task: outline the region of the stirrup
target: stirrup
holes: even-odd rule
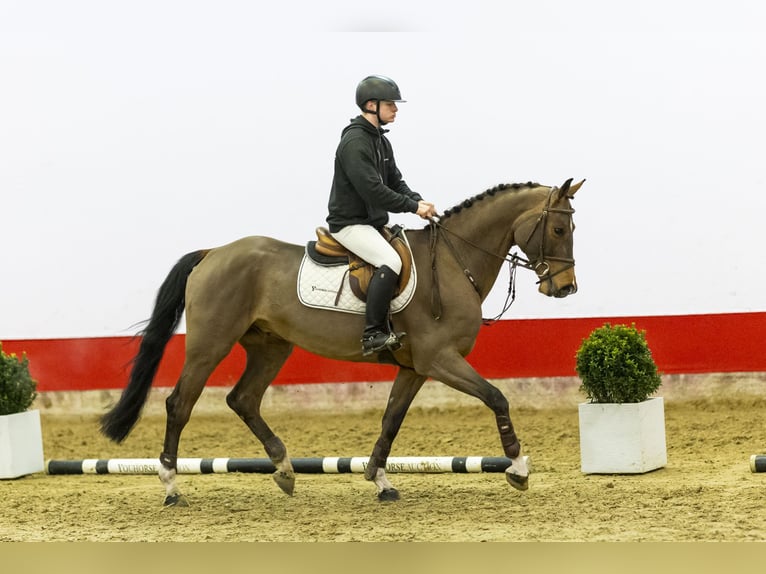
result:
[[[401,348],[401,339],[407,335],[403,332],[397,333],[392,332],[386,333],[379,331],[378,332],[365,336],[361,339],[363,350],[363,356],[368,356],[386,350],[395,351]]]

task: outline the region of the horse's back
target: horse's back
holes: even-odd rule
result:
[[[194,270],[189,279],[190,291],[211,289],[219,292],[234,288],[240,289],[247,284],[252,285],[265,281],[272,284],[295,283],[297,276],[298,268],[304,251],[303,247],[265,236],[249,236],[212,249]]]
[[[303,247],[285,242],[271,237],[261,236],[248,236],[234,241],[225,245],[211,249],[208,255],[203,262],[209,265],[241,265],[256,266],[261,265],[265,262],[281,261],[285,262],[294,261],[298,263],[304,251]]]

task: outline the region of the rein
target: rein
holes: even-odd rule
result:
[[[502,255],[491,252],[445,227],[436,218],[429,219],[431,265],[433,282],[431,305],[432,315],[435,320],[440,320],[442,311],[436,262],[436,246],[439,236],[439,230],[445,231],[477,250],[485,254],[508,263],[509,271],[509,283],[506,299],[500,312],[493,318],[482,318],[482,324],[491,325],[498,321],[508,311],[515,300],[516,288],[516,268],[520,267],[534,271],[538,277],[536,284],[546,281],[552,281],[553,277],[573,267],[575,263],[574,258],[565,258],[545,255],[545,229],[549,213],[567,213],[571,216],[575,210],[571,208],[552,208],[551,204],[553,195],[559,189],[553,186],[549,193],[546,204],[536,222],[528,238],[527,243],[531,240],[538,228],[542,227],[542,233],[538,258],[533,263],[515,253]],[[454,258],[462,268],[464,274],[479,295],[481,296],[480,288],[471,272],[461,259],[448,237],[442,233],[441,237]],[[568,264],[554,273],[550,273],[550,265],[548,261],[562,262]]]

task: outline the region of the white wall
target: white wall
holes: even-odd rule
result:
[[[537,295],[532,274],[520,273],[516,303],[507,318],[674,314],[766,310],[766,273],[761,250],[765,202],[766,81],[764,77],[766,4],[753,1],[539,2],[360,2],[130,1],[4,1],[0,12],[0,339],[121,335],[149,314],[156,290],[173,263],[186,252],[258,233],[302,244],[324,220],[335,146],[341,129],[356,112],[353,101],[356,82],[369,73],[388,74],[398,82],[406,98],[390,136],[407,182],[443,210],[497,183],[534,180],[547,185],[588,178],[577,199],[575,252],[580,293],[557,302]],[[507,287],[505,270],[484,308],[487,316],[499,311]],[[392,218],[411,227],[422,227],[416,215]]]

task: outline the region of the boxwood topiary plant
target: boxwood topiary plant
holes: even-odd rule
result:
[[[25,354],[20,360],[14,353],[8,355],[2,351],[2,345],[0,342],[0,415],[14,414],[26,411],[32,404],[37,395],[36,391],[37,383],[30,375],[28,365],[28,360]]]
[[[596,403],[636,403],[644,401],[660,387],[661,379],[645,338],[645,331],[636,330],[635,323],[629,327],[625,325],[611,325],[607,323],[601,327],[593,330],[588,337],[584,339],[576,354],[576,370],[581,380],[580,391],[584,392],[590,401]]]

